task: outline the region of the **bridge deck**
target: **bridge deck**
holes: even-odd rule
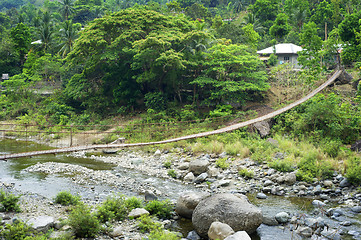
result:
[[[243,122],[231,125],[217,130],[195,134],[185,136],[166,140],[153,142],[139,143],[110,144],[106,144],[72,147],[64,148],[48,150],[27,152],[11,154],[4,155],[0,155],[0,160],[5,160],[14,158],[29,157],[39,155],[49,154],[66,153],[71,152],[88,150],[95,149],[116,148],[120,148],[142,146],[161,144],[164,144],[184,140],[203,137],[232,131],[259,122],[272,118],[285,112],[303,103],[308,100],[314,96],[326,87],[331,84],[339,77],[343,70],[338,70],[324,83],[306,96],[293,103],[282,108],[260,117]]]

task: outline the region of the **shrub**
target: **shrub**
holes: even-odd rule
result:
[[[19,240],[27,239],[34,235],[34,231],[31,227],[20,221],[18,221],[13,224],[6,224],[5,228],[4,229],[0,231],[0,239]]]
[[[292,163],[284,160],[274,160],[274,161],[270,163],[270,167],[276,169],[277,171],[284,172],[292,172],[294,169]]]
[[[0,190],[0,202],[2,206],[1,205],[0,211],[11,212],[9,211],[19,212],[21,211],[20,207],[18,204],[18,202],[20,198],[20,196],[16,196],[12,194],[7,193],[2,190]]]
[[[57,194],[54,200],[56,204],[57,203],[60,204],[64,206],[75,205],[79,203],[80,197],[79,196],[75,196],[70,193],[71,192],[66,191],[62,191]]]
[[[163,225],[159,222],[154,221],[149,215],[144,215],[139,218],[138,225],[139,228],[142,233],[154,231],[160,231],[163,227]]]
[[[168,200],[161,201],[155,200],[153,200],[148,203],[145,208],[150,214],[155,215],[161,218],[170,218],[171,216],[171,211],[173,210],[173,206],[171,202]]]
[[[170,177],[175,178],[177,177],[177,174],[175,170],[174,169],[170,169],[170,171],[169,169],[167,173]]]
[[[209,116],[213,118],[218,117],[223,117],[228,116],[232,114],[232,109],[234,108],[230,105],[217,105],[216,109],[215,109],[212,111],[210,111]]]
[[[348,159],[347,162],[348,165],[346,171],[346,175],[345,175],[349,181],[353,184],[357,186],[357,185],[361,184],[361,159],[359,158],[354,157]]]
[[[171,168],[171,163],[172,165],[171,161],[168,160],[164,162],[163,165],[165,168]]]
[[[227,157],[223,158],[220,158],[216,160],[216,166],[219,168],[223,169],[223,170],[228,168],[230,164],[227,162]]]
[[[104,223],[108,221],[115,220],[123,220],[126,216],[128,212],[127,207],[125,202],[125,198],[122,194],[118,196],[110,197],[105,200],[102,205],[98,207],[97,212],[96,214],[99,220]]]
[[[152,231],[150,234],[148,239],[151,240],[177,240],[181,239],[177,234],[177,233],[166,231],[168,230],[164,230],[162,231]]]
[[[96,216],[95,215],[91,213],[90,207],[86,205],[83,203],[79,203],[79,204],[75,206],[69,214],[68,223],[72,228],[74,232],[76,237],[85,238],[90,238],[94,237],[99,233],[100,229],[100,223]]]
[[[164,94],[160,92],[150,92],[144,95],[144,102],[147,109],[153,109],[157,111],[161,111],[166,109],[166,100]]]
[[[136,208],[141,208],[143,206],[142,201],[141,199],[134,197],[129,197],[131,198],[127,198],[124,202],[125,205],[127,209],[127,211],[130,211]]]
[[[340,141],[328,139],[327,139],[323,141],[322,141],[321,145],[320,145],[325,153],[327,153],[328,156],[335,158],[339,155],[341,145],[342,145]]]
[[[245,178],[253,178],[254,176],[254,172],[251,170],[249,170],[245,168],[240,168],[238,174],[239,172],[239,175]]]

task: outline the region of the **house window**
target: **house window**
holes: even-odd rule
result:
[[[286,61],[289,61],[289,57],[284,57],[285,62]]]

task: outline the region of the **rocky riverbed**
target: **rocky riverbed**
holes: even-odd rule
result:
[[[185,191],[205,192],[211,194],[222,193],[247,194],[253,203],[260,207],[263,212],[263,223],[257,230],[258,234],[253,239],[299,239],[303,238],[322,239],[361,239],[361,189],[350,185],[342,175],[335,173],[332,179],[310,183],[296,181],[295,173],[282,173],[270,168],[265,164],[260,164],[248,158],[244,159],[228,156],[224,153],[217,155],[211,155],[205,154],[197,156],[179,149],[174,149],[170,152],[166,151],[145,152],[120,149],[116,154],[101,154],[97,152],[79,152],[70,155],[79,158],[90,158],[101,163],[110,163],[115,166],[110,170],[94,170],[71,163],[49,162],[43,162],[27,167],[23,172],[34,172],[49,175],[60,175],[68,179],[76,186],[81,186],[78,190],[87,189],[88,194],[80,194],[83,201],[92,206],[97,205],[114,192],[118,192],[143,197],[150,194],[160,199],[171,199],[174,203]],[[67,217],[68,208],[53,203],[52,199],[28,192],[16,192],[16,187],[9,183],[3,183],[0,187],[18,194],[22,194],[21,203],[22,213],[16,215],[10,214],[2,214],[3,221],[11,221],[16,217],[27,220],[40,216],[49,216],[53,218],[55,223]],[[122,232],[116,237],[112,235],[103,235],[98,239],[142,239],[145,235],[138,232],[135,220],[127,220],[116,225],[115,230]],[[304,206],[296,209],[276,204],[284,199],[296,199],[300,202],[304,202]],[[219,167],[219,159],[230,165],[223,169]],[[108,186],[108,188],[99,193],[96,186]],[[174,226],[179,217],[175,216],[168,225]],[[240,175],[244,169],[252,175]],[[268,202],[274,198],[274,204]]]

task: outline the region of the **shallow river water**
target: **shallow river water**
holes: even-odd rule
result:
[[[45,155],[29,158],[24,158],[14,159],[7,161],[0,161],[0,181],[14,185],[15,190],[22,192],[28,192],[51,199],[59,192],[66,190],[74,194],[78,194],[84,199],[101,201],[111,194],[119,192],[128,196],[138,196],[138,192],[133,192],[128,189],[116,188],[104,184],[94,185],[82,185],[76,184],[70,179],[71,177],[59,174],[50,175],[38,173],[30,173],[23,170],[28,167],[34,165],[39,162],[54,162],[74,164],[97,171],[110,171],[151,185],[160,191],[167,194],[167,198],[175,201],[182,192],[191,191],[198,191],[193,185],[185,185],[177,182],[155,177],[151,177],[131,170],[118,167],[89,158],[84,158],[74,157],[70,155]],[[310,214],[313,210],[311,203],[312,199],[295,197],[282,197],[270,196],[264,200],[257,199],[252,195],[248,195],[251,202],[262,209],[263,213],[272,216],[279,212],[284,211],[291,213],[303,213]],[[298,239],[301,239],[290,232],[289,227],[283,228],[278,226],[274,227],[267,226],[262,224],[256,233],[252,235],[252,240]],[[47,146],[31,142],[6,139],[0,140],[0,154],[4,154],[49,149]],[[186,235],[192,228],[190,221],[180,220],[175,224],[174,229],[179,231]],[[358,230],[361,226],[361,218],[346,217],[346,219],[356,223],[349,230]],[[342,239],[353,239],[346,236]]]

